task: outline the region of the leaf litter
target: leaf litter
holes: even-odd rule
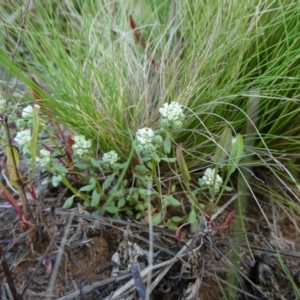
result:
[[[24,299],[135,299],[144,298],[148,288],[146,284],[147,275],[151,273],[151,299],[222,299],[226,285],[226,278],[232,267],[228,259],[233,246],[232,235],[228,232],[217,232],[195,237],[188,234],[185,241],[176,240],[175,231],[153,226],[154,240],[153,253],[149,253],[148,248],[149,229],[147,225],[132,221],[117,220],[85,213],[81,207],[69,210],[56,209],[50,208],[55,197],[49,195],[45,199],[42,209],[38,212],[39,206],[35,207],[35,213],[40,216],[40,223],[35,226],[36,234],[34,241],[30,244],[26,244],[26,236],[22,234],[17,215],[12,208],[0,208],[0,244],[3,251],[1,259],[8,264],[18,294]],[[258,208],[249,204],[246,214],[246,226],[249,242],[253,248],[250,254],[246,244],[242,246],[239,255],[240,260],[239,264],[240,284],[237,291],[238,299],[297,299],[293,288],[277,258],[277,250],[281,253],[284,263],[295,283],[299,285],[300,256],[299,235],[289,217],[282,217],[279,210],[276,219],[268,218],[273,227],[268,227],[264,218],[260,216]],[[1,300],[13,299],[2,266],[1,275]],[[53,289],[49,293],[49,285],[58,256],[61,256]],[[264,204],[265,211],[271,211],[270,204]],[[148,267],[148,261],[151,254],[153,265]],[[61,245],[64,235],[66,239],[63,248]]]

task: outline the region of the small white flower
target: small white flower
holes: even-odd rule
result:
[[[49,151],[45,149],[41,149],[40,151],[40,155],[43,156],[45,156],[50,157],[50,153],[51,155],[50,151]]]
[[[236,137],[232,137],[231,143],[231,147],[232,146],[236,143],[237,139]]]
[[[102,163],[103,161],[104,165],[110,167],[114,165],[119,159],[118,154],[113,150],[111,151],[110,151],[104,154],[102,158]]]
[[[215,170],[216,169],[207,168],[203,176],[199,179],[199,183],[202,188],[207,188],[211,191],[213,187],[214,182]],[[217,174],[216,176],[215,189],[216,192],[219,192],[220,188],[221,187],[223,183],[223,179]]]
[[[138,143],[142,145],[151,144],[153,142],[155,135],[152,129],[150,128],[142,128],[137,131],[136,136]]]
[[[40,156],[38,157],[36,157],[37,162],[39,162],[42,167],[47,165],[50,161],[51,157],[50,159],[51,152],[45,149],[41,149],[40,152]]]
[[[92,144],[91,140],[86,140],[84,136],[82,135],[77,135],[79,136],[74,136],[73,139],[75,143],[72,146],[72,148],[74,151],[75,156],[81,157],[86,154],[89,153],[89,150]]]
[[[154,131],[150,128],[143,128],[138,130],[136,134],[136,138],[138,143],[136,149],[137,152],[148,157],[152,155],[156,150],[163,142],[162,137],[159,135],[155,135]]]
[[[85,152],[84,149],[79,148],[75,150],[74,148],[75,151],[74,152],[76,156],[81,157],[83,156]]]
[[[75,148],[81,148],[86,149],[91,147],[91,140],[86,140],[84,136],[82,135],[77,135],[79,136],[74,136],[73,139],[75,142],[73,146]]]
[[[25,119],[32,119],[33,117],[33,106],[31,105],[29,105],[23,109],[22,114],[22,118]],[[34,105],[34,108],[35,106],[38,110],[40,107],[39,105]]]
[[[178,103],[173,101],[171,104],[169,104],[165,103],[162,108],[159,109],[160,114],[161,112],[162,117],[168,119],[168,120],[173,122],[178,121],[183,121],[184,117],[182,106]]]
[[[27,119],[28,119],[32,118],[33,112],[33,108],[30,104],[29,106],[25,107],[22,112],[22,118]]]
[[[30,129],[26,129],[17,133],[14,139],[18,145],[19,146],[24,146],[29,144],[31,140],[31,131]]]

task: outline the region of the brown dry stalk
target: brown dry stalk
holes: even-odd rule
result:
[[[22,300],[23,298],[22,296],[18,295],[17,291],[15,287],[14,282],[12,277],[11,272],[5,258],[1,245],[0,246],[0,256],[1,266],[6,278],[9,288],[14,300]]]

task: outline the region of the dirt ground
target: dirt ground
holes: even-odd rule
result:
[[[137,279],[142,276],[151,278],[152,288],[151,299],[288,299],[299,299],[294,290],[291,278],[296,286],[300,287],[300,238],[298,234],[300,225],[299,216],[288,216],[286,212],[275,208],[270,204],[260,203],[267,214],[268,223],[255,203],[250,199],[245,219],[248,240],[251,247],[252,254],[243,239],[239,245],[234,245],[232,234],[227,231],[196,238],[180,242],[175,239],[175,232],[164,228],[153,227],[153,252],[149,251],[149,226],[130,221],[112,220],[87,214],[81,207],[67,211],[45,208],[40,212],[37,205],[35,212],[39,217],[32,243],[26,245],[26,235],[21,231],[17,217],[12,209],[0,209],[0,244],[4,253],[2,260],[6,261],[11,271],[13,282],[19,294],[25,299],[143,299],[142,294],[137,291],[140,283]],[[1,300],[12,299],[8,285],[8,280],[1,269]],[[235,272],[238,278],[235,296],[229,296],[228,291],[230,274]],[[235,250],[239,261],[235,267],[230,263]],[[147,267],[151,260],[154,267]],[[282,260],[280,264],[278,257],[279,252]],[[57,263],[58,270],[54,271]]]

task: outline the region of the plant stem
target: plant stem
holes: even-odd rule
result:
[[[157,164],[154,160],[154,159],[151,160],[152,164],[152,170],[153,168],[154,177],[157,189],[158,197],[158,203],[161,213],[163,208],[162,201],[162,196],[161,185],[159,181],[159,179],[157,173],[157,169],[156,171]]]

